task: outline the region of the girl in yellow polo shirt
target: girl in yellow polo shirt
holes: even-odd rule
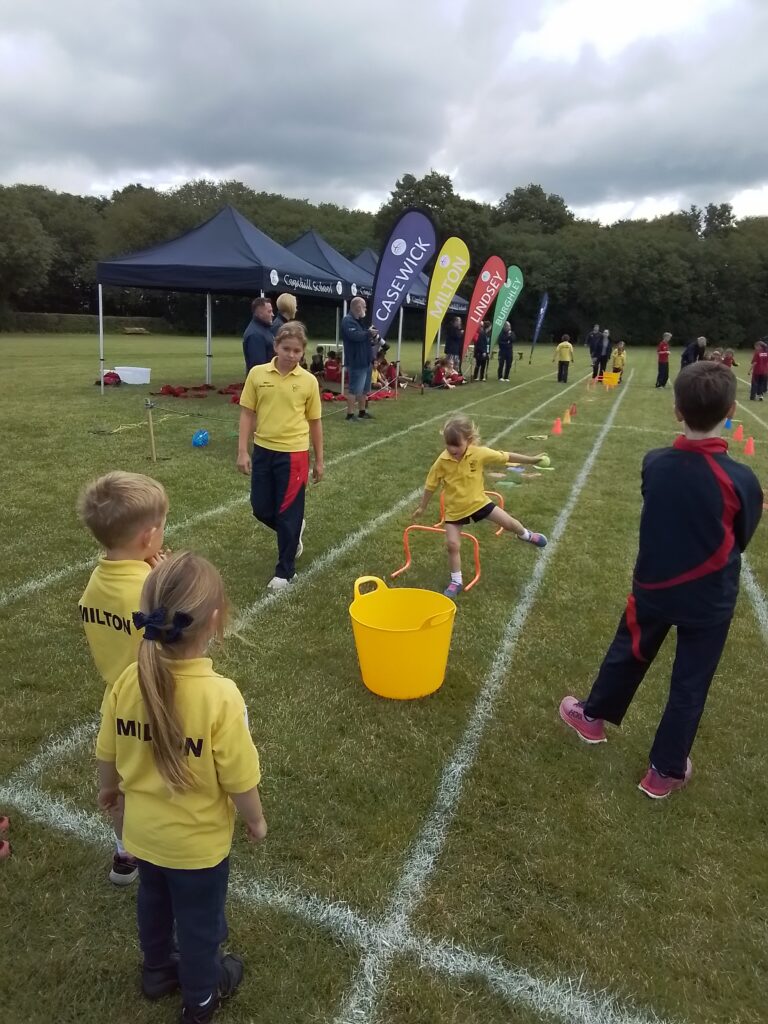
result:
[[[221,956],[220,946],[227,936],[225,909],[235,808],[244,819],[249,839],[259,843],[267,833],[257,787],[260,779],[259,758],[249,732],[246,706],[235,683],[217,674],[205,654],[210,641],[223,633],[227,604],[221,577],[211,564],[199,556],[184,552],[163,562],[150,572],[142,590],[141,611],[134,614],[135,627],[144,630],[137,661],[120,675],[104,703],[97,745],[100,808],[110,810],[124,793],[123,843],[138,862],[139,886],[137,901],[140,946],[143,952],[142,987],[147,998],[158,998],[181,987],[183,1001],[182,1020],[191,1024],[208,1024],[223,998],[232,994],[243,978],[242,960],[229,954]]]
[[[295,577],[295,561],[303,552],[305,492],[309,471],[309,443],[311,438],[315,456],[313,479],[317,484],[323,476],[323,454],[322,411],[317,377],[301,367],[307,341],[304,325],[297,321],[291,321],[280,328],[275,340],[275,356],[270,363],[253,367],[247,377],[240,399],[241,408],[237,467],[240,472],[251,475],[251,504],[254,516],[277,534],[278,560],[267,589],[280,590],[288,587]],[[248,450],[253,436],[252,455]]]
[[[444,524],[451,579],[443,595],[455,599],[463,588],[460,552],[461,528],[472,521],[477,522],[487,519],[514,534],[520,539],[541,548],[547,545],[547,538],[542,534],[529,531],[517,520],[489,500],[485,492],[484,467],[490,465],[505,465],[510,462],[533,465],[547,458],[544,454],[529,456],[511,452],[496,451],[479,445],[479,434],[476,426],[468,417],[457,415],[448,420],[443,429],[445,450],[430,468],[421,502],[414,513],[414,520],[422,515],[437,487],[442,486],[445,499],[445,519]]]

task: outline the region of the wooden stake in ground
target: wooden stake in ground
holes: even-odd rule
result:
[[[152,410],[155,406],[149,399],[145,399],[145,407],[147,411],[150,441],[151,453],[151,458],[153,462],[157,462],[157,457],[154,433],[153,425]]]

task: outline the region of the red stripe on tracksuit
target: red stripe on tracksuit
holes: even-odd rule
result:
[[[300,491],[308,483],[309,473],[309,451],[298,451],[290,453],[290,473],[289,482],[284,495],[282,503],[279,509],[279,513],[283,513],[292,505]]]
[[[636,660],[641,661],[646,661],[641,652],[641,632],[637,617],[637,613],[636,604],[634,596],[630,594],[628,598],[625,612],[627,625],[631,639],[632,653]]]

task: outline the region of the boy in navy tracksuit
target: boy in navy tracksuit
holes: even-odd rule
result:
[[[725,420],[735,412],[736,378],[722,363],[697,362],[681,371],[675,382],[675,414],[686,430],[671,447],[648,452],[641,468],[643,504],[638,555],[631,594],[615,636],[586,701],[566,696],[560,706],[560,717],[588,743],[606,742],[604,721],[619,725],[672,625],[677,628],[677,646],[668,699],[650,754],[650,767],[638,786],[648,796],[659,799],[687,784],[692,768],[689,757],[706,699],[726,641],[738,593],[741,554],[754,533],[762,513],[763,494],[753,471],[727,456],[727,443],[719,436]]]

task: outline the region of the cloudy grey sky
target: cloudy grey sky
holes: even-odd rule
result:
[[[178,0],[0,0],[0,183],[35,182],[70,191],[104,193],[133,181],[166,187],[194,177],[237,178],[257,189],[375,209],[404,172],[448,171],[460,192],[490,201],[531,180],[559,193],[579,212],[604,219],[655,214],[693,202],[732,201],[738,214],[768,214],[768,138],[765,109],[768,92],[768,0],[413,0],[219,0],[214,4]]]

